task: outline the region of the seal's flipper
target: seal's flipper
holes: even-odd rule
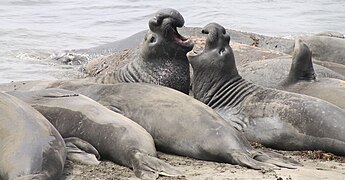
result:
[[[302,166],[304,165],[299,162],[291,158],[286,157],[281,154],[277,153],[273,151],[265,150],[260,150],[267,155],[272,158],[277,159],[283,160],[283,162],[290,164],[294,166]],[[295,168],[297,167],[292,167]]]
[[[85,164],[92,165],[97,165],[101,162],[97,160],[101,159],[100,158],[100,156],[98,152],[92,145],[85,141],[79,138],[75,137],[64,138],[65,142],[67,151],[67,159]]]
[[[273,153],[272,156],[268,156],[268,155],[264,153],[258,152],[254,157],[255,160],[266,163],[274,165],[279,167],[291,169],[296,169],[297,167],[295,166],[302,166],[298,163],[299,164],[296,164],[284,159],[285,158],[279,158],[277,154],[276,157]]]
[[[48,178],[50,177],[45,174],[30,174],[32,175],[28,175],[17,177],[16,176],[15,180],[41,180],[50,179]]]
[[[289,74],[287,78],[281,85],[286,86],[297,82],[301,80],[308,81],[312,81],[316,79],[315,72],[313,67],[312,58],[312,53],[308,46],[303,42],[299,39],[296,39],[295,42],[294,49],[292,57],[292,62]]]
[[[228,158],[227,162],[228,162],[231,164],[238,165],[246,167],[257,170],[268,169],[273,169],[277,170],[280,169],[280,168],[274,165],[268,163],[262,162],[256,160],[252,157],[246,152],[239,152],[231,151],[231,153],[228,153]]]
[[[178,176],[182,176],[182,173],[170,165],[163,161],[157,158],[140,152],[136,152],[134,156],[136,157],[134,158],[132,164],[133,170],[136,176],[142,179],[154,179],[158,178],[159,175],[168,176],[173,176],[177,177]]]

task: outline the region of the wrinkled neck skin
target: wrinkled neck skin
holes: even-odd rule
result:
[[[194,97],[214,109],[229,108],[235,108],[248,96],[258,89],[257,86],[243,79],[238,73],[235,63],[233,54],[231,54],[233,61],[229,61],[220,69],[213,69],[203,63],[194,64],[193,68],[194,76],[192,87],[193,91]]]
[[[206,104],[210,103],[209,102],[219,89],[229,82],[232,81],[234,82],[238,80],[242,79],[237,72],[237,70],[232,74],[228,73],[224,73],[218,70],[212,68],[208,68],[206,64],[200,64],[196,65],[192,64],[193,70],[193,80],[192,87],[194,98]]]
[[[117,72],[117,76],[118,82],[135,82],[156,84],[172,88],[187,94],[189,93],[190,81],[190,72],[189,65],[185,50],[177,50],[173,51],[169,44],[163,44],[163,45],[147,47],[147,46],[141,49],[140,56],[136,58],[132,61],[123,67]]]

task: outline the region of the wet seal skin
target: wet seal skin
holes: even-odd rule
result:
[[[215,110],[232,125],[244,133],[248,140],[260,143],[268,147],[286,150],[321,150],[344,156],[345,154],[345,111],[334,105],[322,100],[308,96],[262,87],[247,81],[238,74],[233,53],[229,43],[230,37],[225,31],[223,27],[215,23],[211,23],[204,27],[203,33],[208,34],[207,42],[203,51],[198,54],[188,53],[188,57],[193,68],[194,75],[194,79],[192,84],[193,94],[195,98],[206,104]]]
[[[56,129],[41,114],[29,105],[18,99],[1,91],[0,96],[0,180],[24,179],[23,180],[29,179],[52,180],[59,179],[62,174],[66,157],[66,149],[64,141]]]
[[[149,22],[149,31],[146,35],[143,43],[137,52],[128,63],[114,72],[105,75],[100,77],[96,78],[96,82],[101,83],[112,84],[122,82],[135,82],[156,84],[172,88],[187,94],[189,93],[190,83],[190,75],[189,63],[185,53],[193,49],[193,45],[192,41],[184,37],[178,33],[177,28],[184,26],[184,20],[181,14],[177,11],[173,9],[161,9],[156,14]]]
[[[23,100],[31,105],[46,117],[57,129],[65,139],[67,144],[71,143],[79,149],[83,150],[87,153],[95,154],[99,158],[110,160],[118,164],[126,166],[132,169],[137,177],[143,179],[157,179],[159,175],[172,176],[181,176],[180,172],[165,162],[157,158],[156,150],[152,136],[143,128],[136,123],[122,115],[114,112],[108,109],[100,104],[85,96],[67,90],[50,88],[48,89],[33,91],[14,91],[9,93]],[[81,156],[84,154],[76,154],[72,157],[83,159],[80,161],[86,161],[89,156]],[[81,141],[80,139],[84,140],[94,146],[90,148],[86,143]]]

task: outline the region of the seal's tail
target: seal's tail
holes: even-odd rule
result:
[[[133,160],[132,165],[135,175],[141,179],[157,179],[159,175],[168,176],[182,176],[182,173],[170,165],[163,161],[157,158],[140,152],[136,152],[135,156],[135,160]]]

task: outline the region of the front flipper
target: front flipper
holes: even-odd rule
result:
[[[93,165],[97,165],[101,162],[97,160],[101,159],[100,158],[100,156],[98,152],[92,145],[85,141],[79,138],[75,137],[64,138],[65,142],[67,151],[67,159],[71,160],[72,161],[79,162],[83,164]]]
[[[136,152],[134,155],[134,158],[132,162],[133,172],[134,170],[135,175],[141,179],[157,179],[159,175],[168,176],[173,177],[182,176],[182,173],[170,165],[163,161],[157,158],[140,152]]]

